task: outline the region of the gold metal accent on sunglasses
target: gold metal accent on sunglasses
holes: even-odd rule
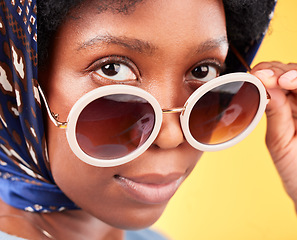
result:
[[[162,112],[165,113],[181,113],[182,117],[184,114],[184,112],[188,103],[187,101],[186,104],[182,107],[170,109],[162,109]]]
[[[39,84],[37,86],[39,91],[41,95],[47,111],[50,119],[58,128],[65,129],[67,128],[67,122],[62,122],[58,120],[59,114],[54,114],[56,113],[52,112],[50,108],[47,100],[44,93],[41,88]]]
[[[165,113],[182,113],[182,115],[185,110],[185,107],[181,107],[181,108],[166,109],[162,109],[162,112]]]
[[[47,100],[44,93],[41,88],[39,84],[37,85],[38,89],[41,95],[47,111],[50,119],[54,124],[54,125],[58,127],[58,128],[65,129],[67,128],[67,122],[62,122],[58,120],[59,114],[54,114],[56,113],[52,112],[50,108]],[[165,113],[181,113],[183,116],[186,106],[182,107],[181,107],[170,109],[162,109],[162,112]]]

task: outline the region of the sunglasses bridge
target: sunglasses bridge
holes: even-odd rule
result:
[[[186,106],[177,108],[169,109],[162,109],[162,112],[165,113],[181,113],[183,115],[186,108]]]

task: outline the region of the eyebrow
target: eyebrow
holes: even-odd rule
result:
[[[128,49],[139,53],[143,53],[148,55],[152,55],[158,48],[151,43],[150,42],[134,38],[130,38],[125,36],[113,36],[109,34],[105,34],[103,35],[99,35],[93,38],[82,43],[77,49],[78,52],[83,49],[87,49],[91,48],[100,44],[101,46],[113,44],[114,45],[118,45]],[[200,43],[194,52],[194,54],[201,54],[208,51],[227,45],[228,47],[228,41],[226,36],[222,36],[222,37],[210,39]]]
[[[99,35],[87,41],[82,43],[77,50],[79,51],[80,50],[89,48],[95,46],[99,44],[101,45],[103,44],[108,45],[112,44],[121,46],[128,49],[141,53],[145,53],[149,55],[153,54],[153,53],[156,49],[156,47],[154,46],[149,42],[138,39],[126,37],[127,36],[113,36],[109,34],[104,34],[106,35]]]
[[[224,46],[229,46],[229,42],[228,41],[227,36],[222,36],[222,37],[210,39],[205,41],[198,45],[198,48],[197,48],[195,53],[197,54],[201,54],[212,50],[215,49],[220,48]]]

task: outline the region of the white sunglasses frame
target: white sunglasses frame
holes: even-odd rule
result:
[[[232,73],[220,76],[205,83],[192,93],[182,108],[168,109],[162,109],[158,102],[151,94],[140,88],[127,85],[111,85],[100,87],[89,92],[80,98],[73,106],[70,111],[66,122],[61,122],[57,120],[57,115],[53,113],[50,109],[44,94],[40,86],[38,84],[38,88],[43,99],[49,116],[51,120],[57,127],[65,129],[68,143],[74,154],[82,161],[90,165],[98,167],[112,167],[122,165],[135,159],[148,149],[158,136],[162,123],[162,113],[180,113],[180,121],[182,130],[185,138],[191,146],[201,151],[216,151],[228,148],[238,143],[251,133],[261,119],[265,111],[266,106],[270,99],[268,94],[265,88],[259,79],[251,74],[237,72],[239,73]],[[143,98],[149,102],[153,108],[155,113],[155,124],[152,132],[146,142],[134,151],[125,156],[115,159],[100,159],[92,157],[85,153],[80,147],[77,141],[75,131],[78,118],[83,109],[92,101],[101,97],[112,94],[131,94]],[[253,83],[258,89],[260,96],[259,106],[254,118],[248,127],[242,132],[231,140],[218,144],[203,144],[194,139],[189,130],[189,117],[193,107],[196,103],[204,94],[221,85],[233,82],[240,82],[240,81]]]

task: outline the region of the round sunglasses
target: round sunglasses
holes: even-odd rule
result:
[[[77,157],[88,164],[99,167],[108,167],[117,166],[132,161],[146,151],[158,136],[162,123],[162,114],[179,113],[181,127],[185,138],[192,147],[202,151],[218,151],[232,146],[242,140],[255,128],[262,116],[269,100],[269,96],[260,80],[251,74],[245,73],[231,73],[216,78],[205,83],[195,90],[181,108],[169,109],[162,109],[156,99],[149,93],[137,87],[126,85],[109,85],[92,90],[80,98],[71,109],[66,122],[57,121],[57,116],[51,112],[40,86],[38,88],[44,101],[51,120],[57,127],[65,129],[69,146]]]

